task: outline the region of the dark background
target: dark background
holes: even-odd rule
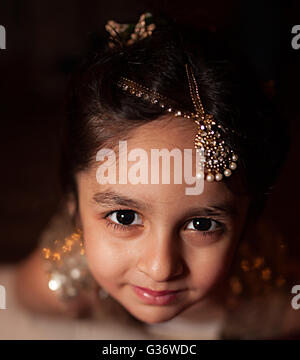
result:
[[[189,22],[199,27],[204,27],[226,34],[243,46],[263,83],[274,79],[282,113],[282,128],[289,125],[292,143],[287,162],[276,189],[267,206],[266,213],[285,235],[292,256],[300,258],[299,211],[300,201],[299,182],[300,178],[299,163],[300,113],[299,109],[300,51],[291,49],[291,27],[300,23],[300,7],[296,1],[240,1],[236,0],[184,1],[145,1],[129,0],[123,1],[83,0],[0,0],[0,24],[5,26],[7,34],[7,50],[0,50],[0,154],[1,158],[0,203],[0,262],[10,262],[20,260],[32,250],[36,244],[40,233],[55,210],[61,194],[58,175],[58,162],[59,156],[58,137],[59,129],[64,119],[64,96],[69,70],[80,53],[86,50],[93,32],[102,33],[107,20],[113,19],[119,22],[136,22],[143,11],[163,10],[179,22]]]

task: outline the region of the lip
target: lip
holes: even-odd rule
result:
[[[147,304],[156,305],[167,305],[174,301],[178,296],[178,293],[182,290],[168,291],[154,291],[146,288],[135,286],[133,286],[133,289],[140,299]]]

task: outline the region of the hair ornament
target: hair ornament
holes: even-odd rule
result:
[[[135,24],[120,24],[110,19],[105,26],[105,28],[110,35],[109,47],[115,47],[115,41],[118,39],[123,43],[127,45],[131,45],[137,41],[141,40],[151,35],[155,29],[156,25],[150,21],[152,21],[152,14],[149,12],[141,14],[139,21]]]
[[[190,92],[190,96],[193,104],[194,110],[193,112],[181,109],[178,103],[151,89],[143,85],[124,76],[119,79],[117,86],[128,93],[141,99],[156,104],[169,113],[186,118],[193,119],[197,125],[197,133],[195,137],[195,149],[199,156],[197,171],[196,177],[200,178],[204,175],[205,180],[209,182],[216,181],[220,181],[225,177],[229,177],[237,167],[237,163],[238,157],[228,145],[225,140],[225,134],[229,129],[224,129],[221,125],[217,123],[212,115],[205,112],[199,93],[198,86],[194,73],[190,65],[185,64],[186,75]],[[148,14],[153,17],[148,13],[142,15],[131,37],[131,43],[152,34],[152,30],[148,32],[145,20]],[[117,24],[121,31],[123,25]],[[155,28],[155,24],[151,24],[151,29]]]

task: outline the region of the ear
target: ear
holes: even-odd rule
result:
[[[70,194],[66,195],[66,204],[68,211],[70,215],[70,216],[74,216],[75,212],[76,213],[78,205],[77,202],[77,197],[72,193],[68,193]]]
[[[82,229],[82,223],[79,210],[79,205],[77,193],[73,193],[73,192],[65,195],[65,202],[67,211],[69,215],[72,220],[72,222],[76,229],[78,229],[76,228]]]

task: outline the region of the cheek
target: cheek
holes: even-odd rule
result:
[[[100,221],[90,216],[89,218],[82,216],[81,218],[84,237],[84,244],[87,262],[91,272],[100,285],[111,281],[116,282],[127,269],[129,267],[121,248],[121,243],[119,243],[114,239],[110,238],[106,230],[105,225],[100,225]]]
[[[204,292],[208,291],[221,280],[226,273],[231,263],[234,252],[233,240],[228,238],[221,242],[213,246],[202,249],[197,253],[194,254],[190,267],[192,280],[195,287],[202,290]]]
[[[194,256],[192,264],[192,276],[194,280],[194,283],[198,284],[199,288],[206,289],[207,291],[223,279],[227,275],[233,260],[236,249],[240,240],[243,226],[244,226],[245,214],[241,213],[241,217],[229,227],[228,233],[224,236],[222,240],[212,246],[200,250],[200,252]]]

